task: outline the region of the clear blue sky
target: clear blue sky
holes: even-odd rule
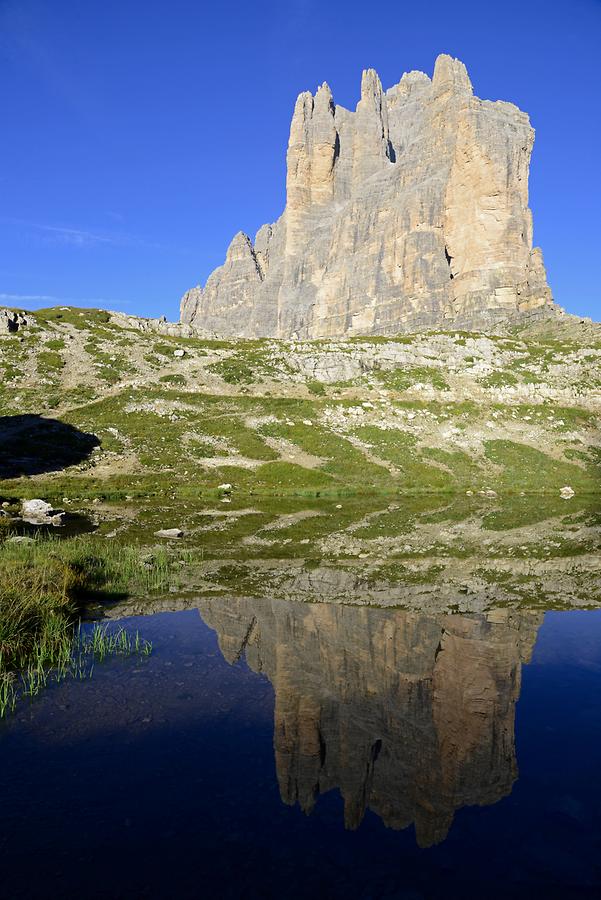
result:
[[[536,243],[542,246],[554,297],[570,311],[600,318],[601,196],[601,0],[502,0],[356,3],[351,0],[271,0],[219,3],[175,0],[0,0],[0,303],[32,308],[67,302],[177,318],[179,296],[222,263],[230,239],[239,228],[253,235],[259,226],[278,217],[284,206],[285,151],[295,95],[328,80],[337,103],[353,108],[358,99],[362,68],[376,67],[386,88],[399,80],[404,70],[421,69],[431,74],[436,54],[445,51],[464,60],[480,98],[511,100],[529,113],[537,132],[530,179]]]

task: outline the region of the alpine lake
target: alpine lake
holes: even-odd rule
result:
[[[597,897],[601,895],[601,581],[597,556],[601,518],[597,497],[469,497],[239,498],[226,491],[212,502],[145,505],[136,500],[105,502],[78,509],[69,529],[27,525],[15,513],[4,525],[3,564],[54,558],[94,560],[99,575],[81,605],[80,642],[101,625],[102,633],[133,636],[127,651],[94,658],[80,677],[48,675],[42,691],[21,694],[0,723],[2,896],[9,897],[223,897],[292,898]],[[127,559],[128,572],[116,588],[108,573]],[[155,533],[175,521],[184,535],[159,539]]]

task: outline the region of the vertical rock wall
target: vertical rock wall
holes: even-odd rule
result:
[[[204,289],[194,288],[182,298],[182,321],[221,335],[308,338],[362,334],[390,334],[430,327],[485,327],[528,311],[553,307],[540,250],[532,247],[532,219],[528,204],[528,173],[534,134],[526,114],[510,103],[483,101],[475,97],[463,63],[443,54],[437,59],[432,79],[420,72],[405,73],[399,83],[385,92],[374,69],[363,72],[361,96],[354,113],[335,105],[328,84],[300,95],[294,107],[287,158],[287,207],[277,223],[261,227],[254,242],[240,232],[232,241],[224,265],[211,274]]]

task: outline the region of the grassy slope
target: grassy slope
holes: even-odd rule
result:
[[[487,341],[494,350],[479,357],[481,337],[458,333],[444,338],[456,349],[457,361],[438,357],[435,335],[429,360],[423,358],[423,337],[313,343],[300,354],[314,353],[322,361],[360,358],[359,373],[347,380],[318,380],[289,364],[299,348],[272,341],[205,341],[142,333],[115,327],[105,312],[49,309],[35,314],[36,324],[20,334],[0,337],[0,401],[5,416],[32,413],[56,419],[97,437],[101,445],[86,459],[59,472],[4,480],[1,491],[7,496],[45,496],[50,498],[201,497],[216,496],[220,483],[230,482],[237,493],[260,495],[340,496],[353,493],[475,492],[493,489],[518,496],[521,492],[554,493],[568,483],[579,493],[596,493],[601,485],[599,442],[599,349],[592,340],[584,349],[571,339],[506,337]],[[40,443],[31,427],[0,446],[0,460],[41,453],[50,467],[55,450],[51,434]],[[392,350],[414,352],[408,363],[382,362]],[[172,355],[177,347],[186,351],[184,360]]]

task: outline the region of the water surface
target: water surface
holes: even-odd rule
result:
[[[601,715],[601,611],[554,612],[494,609],[482,614],[448,615],[274,600],[206,599],[196,608],[120,621],[154,642],[150,659],[115,660],[96,666],[92,680],[56,684],[0,727],[2,896],[10,897],[343,897],[348,898],[555,897],[595,898],[601,896]]]

